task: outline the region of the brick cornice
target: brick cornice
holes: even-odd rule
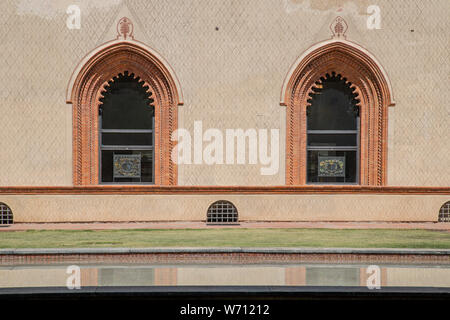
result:
[[[426,187],[404,186],[374,186],[342,185],[338,186],[326,185],[283,186],[168,186],[146,185],[93,185],[91,186],[16,186],[0,187],[0,195],[63,195],[78,194],[91,195],[138,194],[191,194],[195,195],[204,194],[300,194],[380,194],[403,195],[450,195],[450,187]]]

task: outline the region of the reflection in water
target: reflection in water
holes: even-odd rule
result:
[[[125,265],[116,266],[94,265],[81,265],[81,286],[165,286],[210,285],[216,286],[227,285],[258,285],[293,286],[366,286],[367,280],[371,273],[367,272],[368,265],[291,265],[287,266],[277,265],[254,265],[244,266],[240,265],[196,266],[189,265],[167,266],[147,266]],[[450,266],[421,266],[401,265],[399,266],[380,266],[380,273],[381,286],[450,287]],[[59,265],[48,265],[44,266],[32,266],[0,267],[0,287],[26,287],[65,286],[68,275],[66,271],[67,266]]]
[[[360,286],[360,268],[328,268],[306,267],[306,285],[313,286]]]

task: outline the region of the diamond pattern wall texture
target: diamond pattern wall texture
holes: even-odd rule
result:
[[[135,38],[145,43],[160,53],[176,73],[184,96],[184,105],[179,108],[179,126],[193,131],[193,121],[202,120],[204,128],[280,128],[280,167],[277,175],[261,176],[259,165],[179,165],[179,185],[284,185],[284,171],[285,109],[279,104],[282,83],[292,64],[308,47],[332,37],[329,26],[336,16],[342,16],[348,22],[347,39],[365,47],[381,62],[391,81],[396,105],[390,109],[389,130],[388,185],[421,186],[450,186],[449,75],[450,4],[448,0],[355,1],[335,0],[255,0],[241,1],[201,0],[58,1],[6,0],[0,2],[0,13],[3,24],[1,49],[0,102],[0,186],[39,185],[72,185],[71,105],[65,103],[66,88],[72,73],[81,59],[97,46],[114,38],[116,22],[125,14],[133,21]],[[366,28],[367,6],[377,4],[381,10],[381,30],[370,30]],[[81,9],[81,29],[68,29],[66,7],[77,3]]]

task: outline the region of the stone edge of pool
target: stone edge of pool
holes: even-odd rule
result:
[[[220,253],[224,254],[229,253],[288,254],[368,254],[387,255],[392,254],[399,255],[403,254],[414,255],[450,255],[450,249],[422,249],[400,248],[286,248],[282,247],[278,248],[240,248],[242,247],[218,248],[211,247],[209,248],[32,248],[10,249],[0,249],[0,255],[44,255],[85,254],[138,254],[175,253],[204,253],[209,254]]]

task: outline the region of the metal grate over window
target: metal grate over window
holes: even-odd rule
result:
[[[11,210],[6,204],[2,203],[0,203],[0,225],[6,225],[13,224],[13,215]]]
[[[238,212],[235,206],[231,202],[223,200],[219,200],[210,205],[207,212],[207,224],[238,224]]]
[[[450,222],[450,201],[444,203],[444,205],[440,208],[438,221],[441,222]]]

